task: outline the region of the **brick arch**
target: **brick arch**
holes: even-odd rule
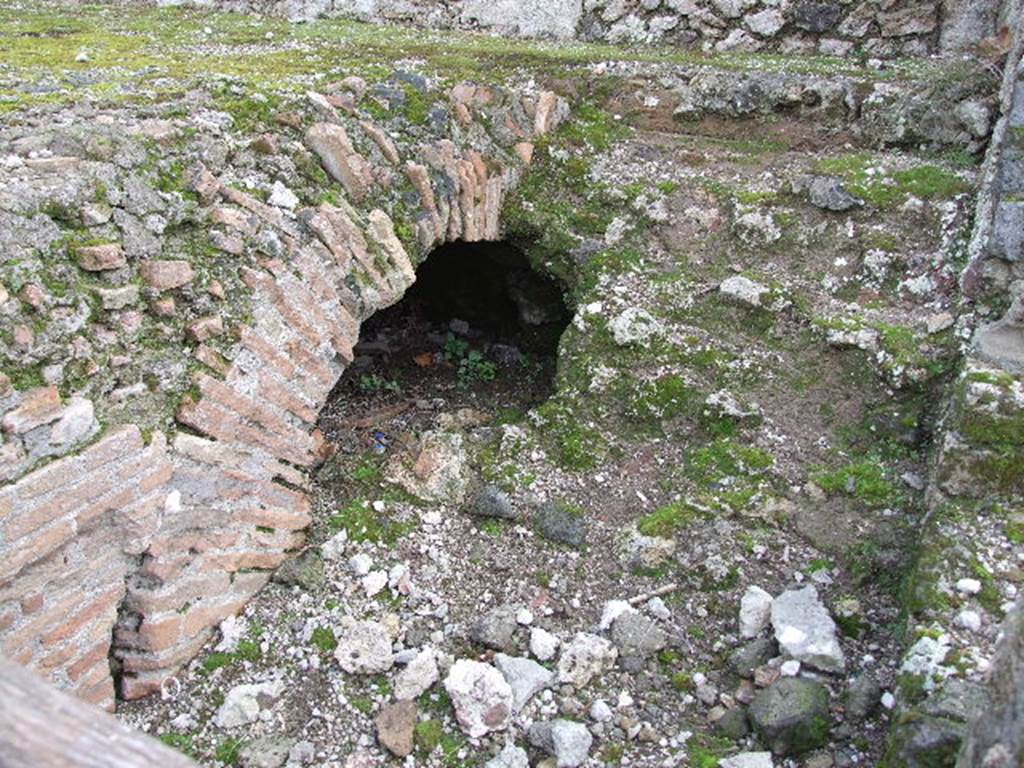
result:
[[[363,320],[399,300],[415,279],[415,268],[387,212],[361,204],[380,180],[403,174],[415,190],[420,204],[401,225],[412,231],[424,253],[445,242],[499,240],[501,204],[531,159],[532,140],[552,129],[567,110],[553,93],[518,99],[533,125],[514,127],[521,140],[506,157],[490,157],[445,138],[416,148],[415,157],[403,158],[384,131],[364,121],[357,126],[387,165],[381,168],[356,151],[340,117],[309,125],[304,138],[330,176],[345,189],[347,201],[301,210],[295,220],[197,167],[191,180],[211,222],[228,239],[270,229],[284,246],[279,254],[240,274],[252,295],[252,320],[236,330],[228,357],[204,342],[219,329],[217,317],[198,321],[187,329],[204,369],[175,415],[179,428],[169,440],[158,432],[147,440],[133,424],[114,429],[78,455],[59,460],[0,490],[0,653],[48,675],[57,684],[109,709],[115,702],[109,658],[121,668],[121,695],[128,699],[148,695],[201,649],[221,620],[238,612],[269,579],[273,569],[303,544],[310,518],[310,475],[323,459],[324,441],[316,426],[319,412],[350,360]],[[459,85],[451,93],[456,121],[466,125],[491,91]]]

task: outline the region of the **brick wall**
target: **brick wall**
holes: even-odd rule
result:
[[[176,416],[180,428],[169,441],[159,432],[146,441],[135,425],[113,429],[93,443],[98,426],[80,402],[62,403],[54,388],[40,388],[2,402],[5,434],[20,441],[12,476],[29,465],[37,468],[0,489],[0,652],[91,701],[110,708],[115,701],[109,661],[112,654],[121,665],[123,697],[146,696],[197,653],[223,619],[239,611],[287,556],[301,547],[310,521],[309,478],[324,456],[324,441],[316,427],[317,415],[352,356],[362,319],[398,300],[415,279],[414,267],[387,214],[380,209],[359,210],[345,201],[302,210],[292,219],[198,167],[191,178],[214,232],[224,241],[274,233],[285,252],[240,270],[255,307],[249,322],[227,329],[219,316],[200,318],[186,329],[202,368]],[[564,104],[547,92],[518,104],[522,121],[506,127],[522,139],[505,158],[485,157],[476,150],[462,151],[448,138],[416,147],[416,157],[402,157],[385,133],[369,123],[359,126],[381,151],[365,157],[354,149],[341,119],[324,97],[314,98],[324,121],[309,125],[305,141],[350,200],[360,201],[388,179],[402,175],[416,188],[420,200],[407,225],[425,249],[455,239],[474,241],[498,238],[501,203],[531,155],[533,138],[551,130],[566,112]],[[452,90],[454,112],[463,129],[473,126],[477,107],[495,98],[490,90],[463,85]],[[38,468],[53,452],[30,457],[24,437],[41,428],[49,446],[53,429],[76,437],[59,449],[66,455]],[[217,351],[206,341],[231,334],[230,351]],[[69,409],[77,415],[77,430],[59,430]]]
[[[111,708],[115,698],[108,660],[112,628],[125,592],[125,581],[161,526],[172,469],[163,435],[155,434],[147,447],[138,429],[131,426],[115,430],[76,456],[61,459],[0,490],[0,649],[3,655],[39,671],[89,701]]]

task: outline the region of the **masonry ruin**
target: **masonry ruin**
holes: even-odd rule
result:
[[[120,745],[124,765],[473,765],[1010,767],[1020,761],[1024,434],[1024,32],[1019,2],[754,2],[358,3],[292,1],[198,5],[15,3],[0,13],[0,691],[0,764],[91,765],[74,743],[30,737],[50,711],[85,741]]]

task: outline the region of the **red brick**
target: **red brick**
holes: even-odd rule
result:
[[[282,410],[287,411],[311,426],[316,424],[318,417],[318,411],[313,407],[289,389],[266,370],[261,370],[258,375],[259,392],[260,396],[273,403]]]
[[[108,665],[108,659],[110,644],[109,637],[105,640],[97,643],[90,649],[86,651],[68,668],[67,672],[70,679],[74,682],[78,681],[81,677],[93,667],[99,664]],[[109,674],[109,666],[107,670]]]
[[[113,613],[124,594],[124,584],[119,584],[100,595],[74,615],[65,619],[59,626],[42,636],[41,640],[46,645],[51,645],[74,636],[85,626],[106,613]]]
[[[179,641],[183,621],[181,615],[177,615],[155,622],[144,619],[138,631],[139,638],[145,648],[150,651],[160,651],[176,646]]]

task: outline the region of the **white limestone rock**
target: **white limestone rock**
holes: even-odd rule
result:
[[[512,689],[513,695],[513,712],[519,712],[534,695],[551,686],[554,681],[554,673],[531,659],[520,657],[515,657],[499,653],[494,657],[494,663]]]
[[[431,687],[439,678],[439,674],[436,653],[432,647],[423,649],[396,677],[394,687],[394,694],[396,699],[416,699]]]
[[[342,629],[338,638],[338,644],[334,656],[343,670],[351,674],[378,674],[386,672],[393,666],[392,642],[390,634],[385,626],[379,622],[371,621],[358,621]]]
[[[771,607],[771,620],[777,641],[784,652],[793,658],[817,669],[828,672],[841,672],[845,667],[845,658],[837,638],[836,625],[812,585],[801,589],[785,591],[774,600]]]
[[[740,635],[745,639],[751,639],[757,637],[768,625],[771,619],[771,613],[773,598],[769,593],[757,586],[753,585],[748,587],[741,599],[739,615],[739,623]]]
[[[532,627],[530,634],[530,651],[533,656],[542,661],[550,661],[556,657],[560,643],[558,637],[544,629],[539,627]]]
[[[245,684],[233,687],[227,694],[223,703],[219,708],[214,718],[215,724],[221,728],[232,728],[253,723],[258,719],[261,711],[272,706],[281,695],[284,689],[284,683],[280,681],[258,684]]]
[[[493,731],[502,730],[508,727],[513,708],[514,697],[512,689],[501,673],[492,666],[468,659],[460,659],[453,664],[444,682],[445,688],[452,700],[456,718],[462,730],[472,738],[478,738]]]
[[[576,634],[570,643],[564,647],[558,665],[558,680],[562,683],[569,683],[578,688],[583,688],[596,676],[600,675],[612,667],[618,656],[618,651],[610,641],[596,635],[581,632]]]

